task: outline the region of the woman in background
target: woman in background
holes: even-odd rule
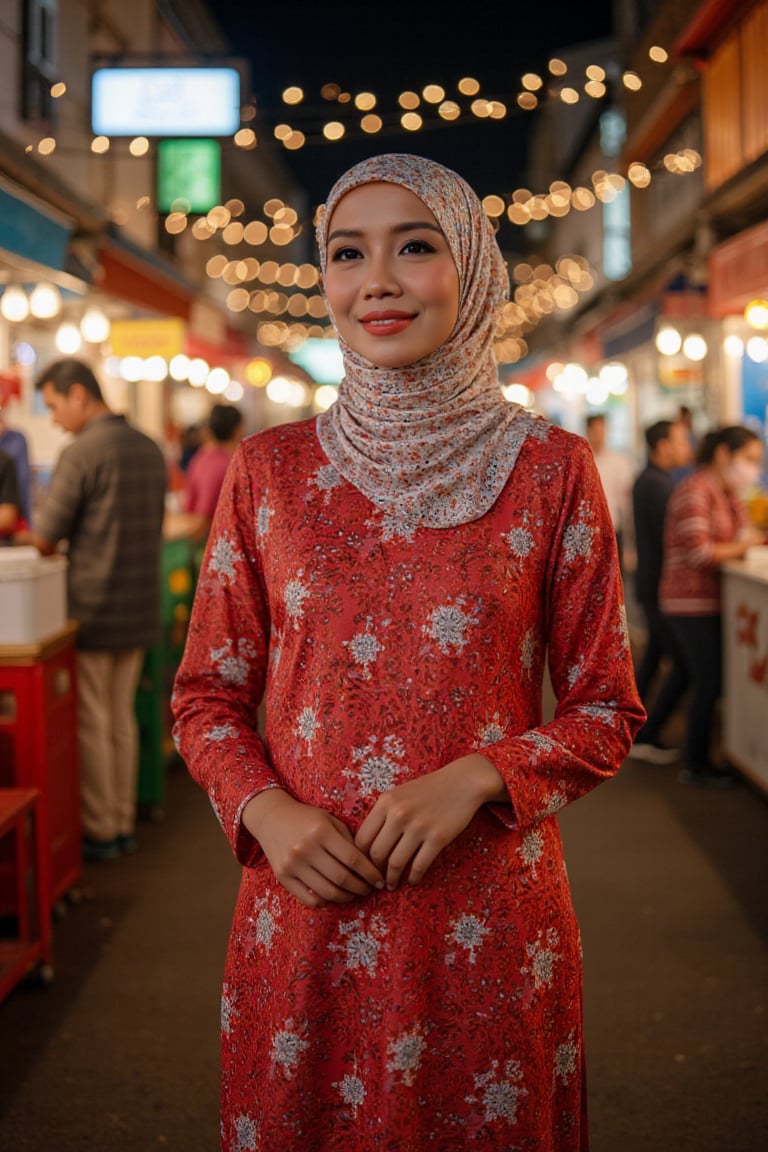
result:
[[[711,749],[715,707],[722,693],[722,621],[720,565],[727,560],[742,559],[751,545],[763,542],[763,534],[750,526],[743,496],[759,481],[763,448],[759,437],[745,426],[735,425],[712,431],[704,437],[697,455],[698,468],[676,486],[668,503],[664,528],[664,555],[658,603],[677,633],[687,659],[690,681],[685,749],[687,765],[680,775],[684,781],[709,788],[728,788],[735,782],[729,769],[715,762]]]

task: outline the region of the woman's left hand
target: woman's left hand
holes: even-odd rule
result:
[[[385,877],[389,891],[396,889],[405,871],[409,868],[408,883],[414,885],[419,883],[441,851],[466,828],[480,807],[488,801],[508,802],[509,796],[500,774],[484,756],[477,753],[460,758],[433,772],[395,787],[379,796],[355,837],[355,845],[367,855]]]

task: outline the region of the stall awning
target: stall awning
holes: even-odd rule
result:
[[[114,233],[105,238],[100,247],[98,285],[103,292],[156,313],[188,319],[196,287],[161,257],[144,249],[118,234]]]
[[[74,222],[44,205],[39,201],[4,181],[0,181],[0,249],[44,267],[63,272],[67,270],[67,253]]]

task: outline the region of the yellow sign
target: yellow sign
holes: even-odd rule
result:
[[[186,324],[184,320],[177,318],[113,321],[111,326],[110,339],[112,354],[118,357],[138,356],[146,358],[157,355],[169,360],[183,351]]]

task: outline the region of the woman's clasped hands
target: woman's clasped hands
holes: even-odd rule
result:
[[[297,800],[278,787],[258,794],[244,807],[242,823],[260,845],[279,883],[307,908],[320,908],[329,903],[347,904],[378,889],[396,890],[403,879],[412,886],[419,883],[442,850],[459,836],[485,802],[510,800],[498,770],[481,754],[469,754],[437,770],[404,783],[380,794],[355,836],[343,822],[325,810]]]

